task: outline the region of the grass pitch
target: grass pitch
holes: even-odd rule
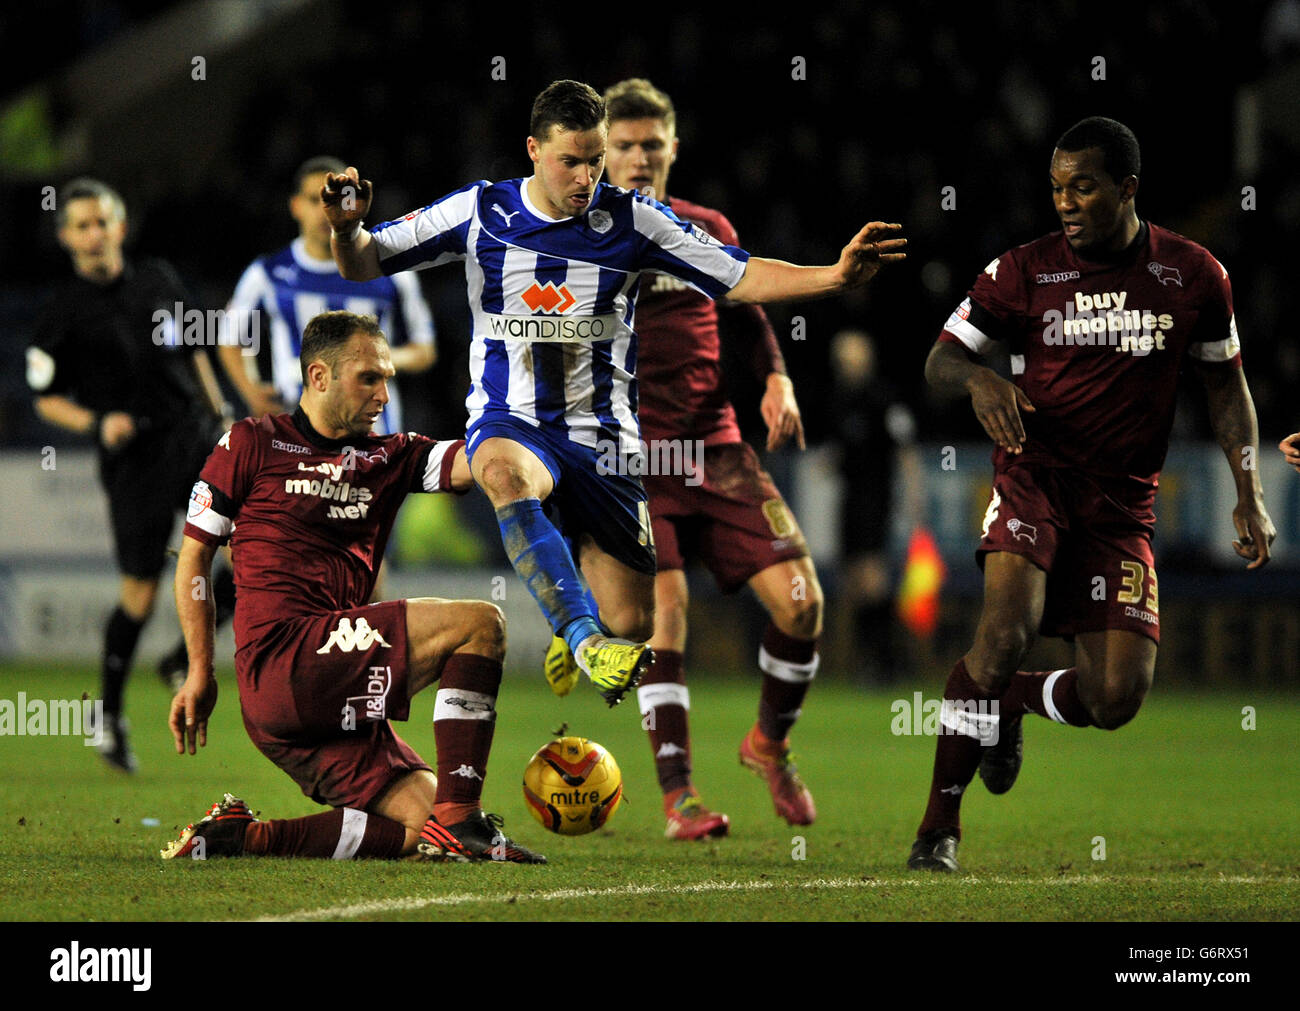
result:
[[[799,765],[818,802],[818,822],[795,829],[775,817],[763,783],[738,765],[736,747],[755,716],[758,680],[693,679],[694,778],[707,804],[732,816],[732,837],[701,843],[667,842],[649,748],[633,701],[609,712],[591,690],[555,700],[539,676],[506,678],[484,805],[506,816],[508,832],[552,861],[544,867],[261,859],[161,862],[157,850],[229,789],[266,817],[294,817],[320,810],[250,744],[240,722],[233,672],[224,670],[207,749],[194,757],[176,757],[164,720],[169,700],[164,688],[141,668],[127,692],[140,773],[130,778],[107,767],[79,738],[0,736],[0,918],[11,920],[691,920],[1287,920],[1300,911],[1300,807],[1293,802],[1300,699],[1242,689],[1195,695],[1155,689],[1137,720],[1117,733],[1065,728],[1027,717],[1025,770],[1012,793],[992,798],[976,779],[965,802],[961,877],[911,873],[902,868],[927,795],[934,740],[891,733],[894,700],[910,701],[918,684],[868,692],[825,679],[815,684],[794,737]],[[519,784],[528,757],[564,723],[611,749],[623,769],[627,801],[605,830],[579,839],[552,836],[530,819]],[[0,699],[74,699],[97,688],[93,669],[11,664],[0,670]],[[432,761],[431,693],[425,693],[402,735]],[[1243,706],[1254,706],[1255,729],[1243,729]]]

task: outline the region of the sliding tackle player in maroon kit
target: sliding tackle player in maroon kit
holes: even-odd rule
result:
[[[545,863],[545,859],[506,838],[480,804],[505,650],[504,617],[493,603],[426,598],[367,604],[398,509],[408,492],[464,491],[473,486],[462,440],[438,442],[412,433],[379,437],[370,434],[388,399],[387,384],[396,372],[376,318],[339,311],[316,315],[304,329],[300,358],[304,394],[296,412],[238,422],[213,450],[192,493],[175,585],[177,606],[189,651],[189,677],[173,701],[169,720],[179,755],[206,744],[207,722],[218,697],[213,671],[213,607],[206,589],[215,548],[230,540],[237,586],[235,663],[244,724],[255,746],[328,811],[298,819],[258,821],[244,802],[229,794],[162,853],[165,858],[254,855],[348,858],[416,856],[432,859]],[[389,720],[407,720],[413,696],[436,681],[432,728],[437,749],[438,775],[395,733]]]
[[[1051,188],[1062,229],[993,259],[947,323],[926,364],[926,379],[939,393],[970,397],[976,415],[995,445],[993,490],[977,555],[984,571],[984,604],[973,646],[955,666],[945,688],[929,801],[907,864],[910,868],[955,872],[962,795],[977,770],[990,793],[1009,791],[1022,765],[1022,715],[1029,713],[1072,726],[1117,729],[1135,716],[1152,682],[1159,634],[1158,593],[1151,546],[1157,481],[1168,447],[1180,369],[1193,365],[1206,391],[1211,422],[1237,485],[1234,549],[1254,570],[1267,563],[1275,531],[1264,505],[1257,466],[1258,436],[1253,403],[1244,377],[1227,270],[1202,247],[1135,214],[1141,155],[1132,131],[1115,121],[1095,116],[1076,124],[1058,140],[1050,165]],[[1020,672],[1018,666],[1039,633],[1074,640],[1075,666],[1056,671]],[[1010,352],[1010,383],[975,360],[1001,345]]]

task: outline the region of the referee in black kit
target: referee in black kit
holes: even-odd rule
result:
[[[114,190],[99,181],[82,178],[68,183],[57,198],[58,240],[72,258],[73,276],[60,283],[38,319],[34,344],[27,350],[27,375],[39,416],[54,425],[95,438],[99,451],[99,474],[108,496],[118,569],[121,575],[120,597],[105,630],[101,691],[105,723],[100,753],[109,763],[129,773],[137,768],[122,714],[123,690],[142,628],[152,613],[177,508],[184,508],[201,466],[223,433],[220,392],[204,347],[185,347],[180,340],[183,320],[176,318],[177,304],[193,306],[172,267],[159,259],[128,263],[122,253],[127,226],[124,202]],[[230,568],[223,566],[212,585],[220,623],[233,613],[234,587]],[[177,672],[182,682],[189,666],[182,641],[160,664],[159,673],[170,683]]]

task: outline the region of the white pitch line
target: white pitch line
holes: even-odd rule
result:
[[[474,904],[507,904],[517,902],[548,902],[576,899],[649,895],[677,895],[774,890],[863,889],[899,886],[918,887],[924,882],[946,886],[994,885],[1005,886],[1050,885],[1106,885],[1163,883],[1171,881],[1169,877],[1139,876],[1066,875],[1034,879],[1024,878],[932,875],[898,879],[854,878],[815,879],[796,883],[764,881],[725,881],[666,886],[630,885],[605,888],[560,889],[537,892],[497,893],[457,893],[441,896],[414,896],[298,911],[285,914],[259,917],[257,922],[290,922],[352,917]],[[1300,877],[1291,876],[1274,878],[1241,875],[1220,877],[1201,879],[1208,884],[1300,884]]]
[[[435,906],[441,907],[480,903],[506,904],[512,901],[552,901],[572,899],[648,895],[673,895],[784,889],[832,889],[881,887],[892,885],[917,885],[917,880],[839,879],[817,879],[793,884],[764,881],[727,881],[668,886],[630,885],[599,889],[585,888],[499,894],[459,893],[443,896],[424,896],[379,900],[363,903],[301,911],[278,916],[259,917],[257,922],[285,922],[328,918],[358,916],[387,912],[406,911]]]

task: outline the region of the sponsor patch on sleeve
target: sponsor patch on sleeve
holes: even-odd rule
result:
[[[205,482],[201,480],[195,483],[191,493],[187,514],[187,518],[192,519],[197,517],[210,508],[212,504],[212,495],[210,486]]]

